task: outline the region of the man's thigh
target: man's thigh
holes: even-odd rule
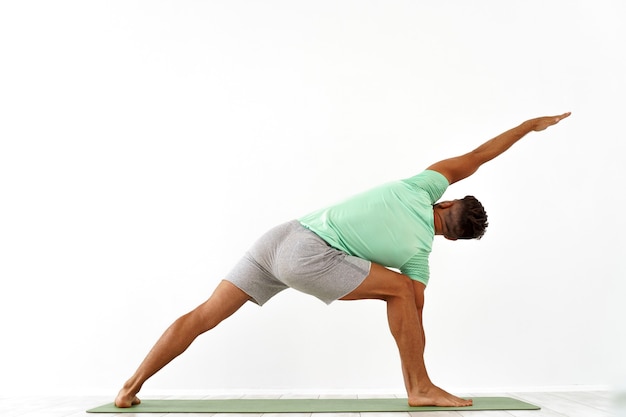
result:
[[[386,268],[376,263],[372,263],[370,273],[358,287],[347,295],[341,298],[342,300],[377,299],[386,300],[390,297],[403,296],[413,296],[413,281],[405,275]]]

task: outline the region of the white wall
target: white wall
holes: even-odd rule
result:
[[[534,133],[469,179],[450,188],[444,199],[474,194],[486,205],[491,225],[482,242],[435,241],[426,313],[427,361],[433,380],[445,388],[473,391],[507,387],[512,389],[610,385],[626,366],[619,352],[625,338],[616,335],[624,274],[624,81],[625,4],[619,1],[433,2],[395,1],[143,1],[84,2],[6,1],[0,5],[0,320],[0,393],[103,392],[114,395],[168,324],[204,300],[250,244],[266,229],[379,183],[411,175],[437,160],[459,154],[530,117],[573,111],[569,119],[543,133]],[[287,290],[262,308],[249,304],[215,331],[198,339],[189,351],[144,386],[144,392],[188,390],[404,391],[396,350],[386,325],[382,302],[335,303],[329,307],[311,297]]]

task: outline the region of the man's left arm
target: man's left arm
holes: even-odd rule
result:
[[[452,184],[470,176],[483,164],[495,158],[507,150],[514,144],[530,132],[535,131],[541,131],[557,123],[572,113],[568,112],[557,116],[550,116],[537,118],[528,120],[482,144],[482,145],[470,152],[460,156],[443,160],[432,165],[427,169],[439,172],[447,178],[449,183]]]

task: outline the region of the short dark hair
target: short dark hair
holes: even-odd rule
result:
[[[487,215],[482,204],[473,196],[466,196],[458,202],[463,205],[459,214],[459,218],[456,229],[458,239],[481,239],[485,232],[488,225]]]

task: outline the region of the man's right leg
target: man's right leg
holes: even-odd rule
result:
[[[154,346],[131,378],[124,385],[114,402],[117,407],[128,407],[141,403],[137,396],[144,382],[176,357],[186,350],[196,337],[218,325],[222,321],[231,315],[250,299],[248,295],[230,282],[224,280],[217,287],[209,299],[192,311],[176,320],[164,333]]]
[[[422,331],[422,325],[418,311],[412,281],[406,276],[390,270],[372,262],[370,273],[362,283],[353,291],[340,300],[378,299],[386,301],[389,326],[399,350],[408,398],[409,406],[467,406],[472,405],[472,401],[457,397],[439,388],[432,383],[427,373],[423,357],[425,343]]]

